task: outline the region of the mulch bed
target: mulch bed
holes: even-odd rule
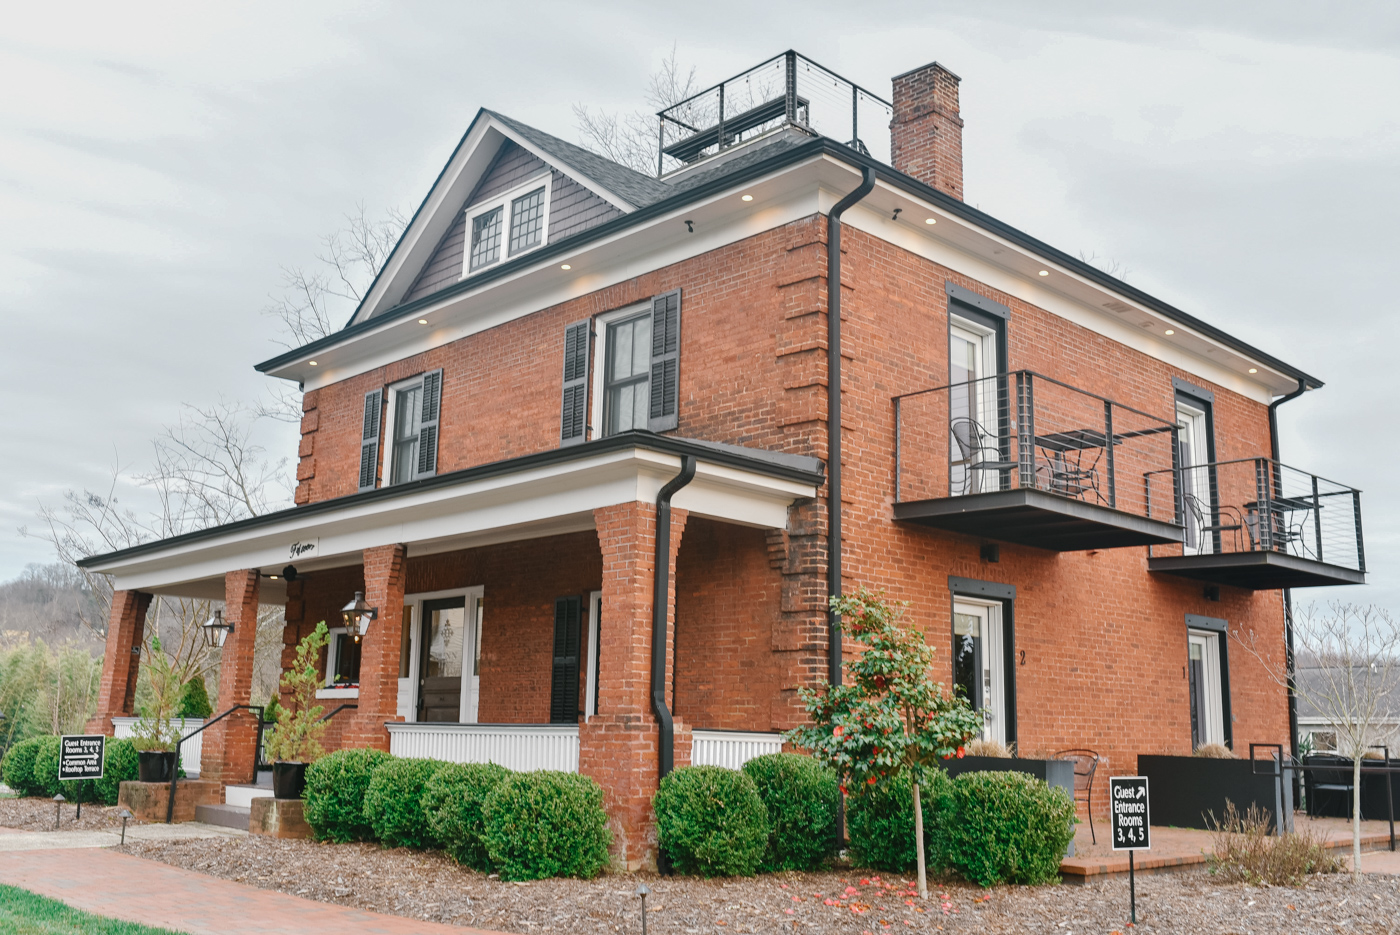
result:
[[[523,884],[504,882],[459,867],[438,853],[251,837],[127,844],[126,852],[172,865],[320,901],[425,920],[511,932],[640,933],[639,904],[633,892],[639,881],[648,884],[648,932],[681,935],[752,933],[870,934],[914,932],[1043,933],[1279,933],[1392,932],[1400,930],[1400,878],[1375,875],[1354,886],[1349,876],[1315,877],[1301,889],[1220,884],[1203,871],[1144,876],[1137,880],[1139,925],[1128,928],[1128,884],[1125,878],[1078,886],[1000,887],[985,891],[961,882],[940,881],[925,904],[916,900],[908,879],[867,875],[861,871],[777,874],[748,879],[705,880],[647,875],[608,875],[592,881],[550,880]]]
[[[55,831],[56,806],[52,800],[34,797],[24,798],[0,798],[0,828],[24,831]],[[121,829],[121,820],[115,816],[119,807],[83,803],[81,821],[75,820],[76,802],[69,801],[62,804],[59,831],[91,831]],[[128,825],[133,826],[138,823],[133,820]]]

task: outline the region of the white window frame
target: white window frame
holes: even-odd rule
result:
[[[396,439],[394,434],[398,394],[404,390],[422,386],[427,372],[398,382],[387,387],[385,395],[387,403],[384,419],[384,431],[380,457],[383,486],[390,486],[411,481],[413,478],[396,482],[392,478],[394,448]]]
[[[334,685],[334,673],[337,666],[341,641],[340,637],[348,638],[349,632],[344,626],[328,629],[328,641],[323,679],[323,687],[316,692],[317,698],[359,698],[359,685],[339,687]]]
[[[983,657],[984,673],[990,672],[990,691],[983,685],[982,711],[991,711],[991,716],[985,719],[981,737],[1006,744],[1006,689],[1004,633],[1004,606],[1002,601],[978,599],[956,593],[953,604],[953,612],[958,614],[960,606],[985,609],[985,630],[983,637]]]
[[[588,600],[588,623],[586,647],[586,660],[587,666],[585,700],[585,721],[597,713],[597,704],[598,682],[600,674],[598,663],[600,638],[600,615],[602,590],[590,592]]]
[[[1207,708],[1205,715],[1206,736],[1201,737],[1201,744],[1225,744],[1221,644],[1224,634],[1215,631],[1188,628],[1188,666],[1190,662],[1189,651],[1191,642],[1198,639],[1203,641],[1203,676],[1205,680],[1205,700]]]
[[[616,322],[638,316],[644,312],[651,313],[653,303],[649,300],[637,304],[595,316],[593,328],[593,367],[590,390],[591,397],[589,438],[602,438],[603,434],[606,376],[606,359],[609,325]]]
[[[465,601],[463,635],[463,683],[459,704],[459,723],[477,723],[479,714],[479,676],[474,693],[469,693],[466,683],[479,650],[474,623],[479,603],[484,600],[484,585],[476,585],[431,592],[424,592],[404,595],[404,604],[412,607],[413,623],[410,630],[407,711],[403,713],[408,723],[416,722],[421,660],[420,647],[424,602],[447,598],[463,597]]]
[[[488,201],[483,201],[466,209],[461,279],[465,279],[516,257],[522,256],[546,245],[549,239],[550,205],[552,193],[552,171],[546,171],[527,180]],[[544,200],[540,243],[513,254],[509,253],[511,218],[510,202],[542,186],[544,190]],[[472,270],[470,266],[472,233],[474,219],[498,208],[502,208],[503,228],[500,255],[497,260]]]
[[[1201,467],[1210,463],[1209,417],[1205,405],[1179,398],[1175,404],[1179,433],[1187,436],[1194,464],[1181,464],[1186,475],[1185,492],[1193,497],[1203,513],[1204,525],[1211,525],[1213,504],[1211,499],[1210,470]],[[1193,546],[1183,542],[1183,554],[1210,554],[1214,552],[1214,533],[1195,529],[1197,543]],[[1188,525],[1195,523],[1194,517],[1188,510],[1185,519]]]

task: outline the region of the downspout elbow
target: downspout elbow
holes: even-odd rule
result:
[[[660,489],[655,506],[655,542],[651,672],[651,706],[658,722],[659,778],[663,778],[672,771],[674,764],[674,722],[665,698],[668,618],[670,607],[670,554],[671,500],[673,495],[692,481],[696,472],[696,458],[692,455],[684,455],[679,473]]]

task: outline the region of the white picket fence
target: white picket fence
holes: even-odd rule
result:
[[[500,725],[437,723],[389,723],[390,751],[394,756],[428,758],[463,763],[495,763],[515,771],[547,770],[577,772],[579,757],[579,733],[576,725]]]
[[[188,777],[196,778],[200,775],[201,764],[203,733],[199,733],[181,745],[181,763]],[[135,727],[140,719],[135,717],[113,717],[114,738],[133,737]],[[205,720],[196,718],[172,719],[172,725],[182,737],[203,726]]]
[[[697,730],[693,730],[692,765],[712,765],[738,770],[749,760],[762,755],[781,752],[783,743],[782,734],[751,732]]]

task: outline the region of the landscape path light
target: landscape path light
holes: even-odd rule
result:
[[[222,648],[229,634],[234,631],[234,625],[224,621],[221,610],[214,611],[214,617],[204,623],[201,628],[206,645],[211,648]]]
[[[641,911],[642,935],[646,935],[647,928],[646,921],[646,905],[645,900],[650,891],[644,883],[640,883],[634,892],[641,899]]]
[[[54,795],[53,800],[56,805],[56,811],[55,830],[58,831],[61,819],[61,808],[66,799],[61,793]]]
[[[127,807],[122,807],[117,813],[117,817],[120,817],[122,821],[121,840],[121,845],[124,846],[124,842],[127,825],[128,820],[134,816]]]
[[[378,608],[369,606],[364,600],[363,592],[356,590],[354,599],[340,611],[347,631],[362,636],[367,632],[370,622],[377,619]]]

